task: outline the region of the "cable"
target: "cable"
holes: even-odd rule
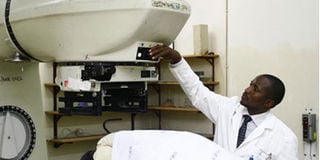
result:
[[[107,134],[111,133],[108,129],[106,125],[108,123],[106,122],[114,121],[118,121],[123,119],[121,118],[116,118],[112,119],[107,119],[103,122],[103,126],[104,130],[108,133]]]

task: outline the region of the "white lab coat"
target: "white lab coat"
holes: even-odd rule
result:
[[[298,144],[296,135],[281,121],[270,112],[268,114],[266,118],[244,141],[237,149],[236,145],[238,132],[242,116],[246,108],[239,103],[239,99],[236,97],[226,97],[215,93],[211,91],[205,86],[202,83],[183,58],[179,63],[169,66],[172,73],[178,81],[186,94],[190,99],[193,105],[200,110],[215,124],[215,136],[214,140],[217,144],[230,151],[235,153],[243,158],[253,156],[254,160],[264,160],[270,158],[273,160],[298,160]]]

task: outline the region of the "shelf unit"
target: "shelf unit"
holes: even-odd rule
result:
[[[64,144],[68,144],[76,142],[80,142],[97,140],[101,139],[101,138],[107,134],[108,133],[102,134],[88,135],[86,136],[74,137],[60,138],[58,135],[58,126],[59,120],[63,117],[75,117],[73,116],[82,117],[87,117],[87,115],[75,115],[61,114],[57,110],[53,111],[46,111],[45,113],[53,117],[53,138],[46,141],[53,143],[54,147],[57,148]],[[131,128],[133,131],[134,127],[134,119],[136,115],[136,113],[130,113],[131,115]],[[54,87],[58,85],[54,84],[50,84],[48,83],[44,85]],[[109,121],[112,121],[117,120],[119,119],[109,119]],[[108,112],[103,112],[102,115],[103,116]]]
[[[63,144],[67,144],[71,143],[78,142],[98,140],[107,134],[102,134],[86,136],[66,138],[59,138],[58,133],[58,123],[60,119],[64,116],[86,116],[84,115],[67,115],[58,113],[57,104],[57,95],[60,90],[58,85],[54,83],[46,83],[44,87],[53,88],[53,100],[54,98],[53,107],[53,111],[47,111],[46,114],[52,116],[53,116],[53,138],[46,141],[53,143],[55,148],[57,148]],[[153,111],[157,115],[159,122],[158,126],[161,130],[161,111],[190,112],[200,113],[201,112],[195,108],[188,107],[168,106],[163,106],[160,104],[158,106],[149,106],[147,110]],[[185,59],[196,58],[203,59],[207,61],[212,67],[212,76],[210,81],[202,82],[212,90],[214,90],[214,86],[220,83],[214,80],[214,59],[220,57],[217,55],[212,55],[192,55],[184,56]],[[162,88],[158,86],[172,85],[179,86],[178,82],[174,81],[165,81],[161,80],[156,82],[150,82],[149,85],[154,86],[158,90],[159,94],[159,104],[160,102],[161,94],[160,88]],[[134,123],[135,117],[137,113],[131,113],[131,129],[134,130]],[[213,139],[214,129],[213,125],[213,134],[207,134],[197,133],[211,139]],[[54,62],[54,78],[55,76],[56,69],[56,64]]]
[[[53,125],[54,123],[53,132],[54,136],[53,139],[46,140],[49,142],[53,143],[55,148],[57,148],[64,144],[68,144],[76,142],[90,141],[94,140],[98,140],[107,134],[102,134],[83,136],[79,137],[61,138],[58,137],[58,121],[64,116],[86,116],[84,115],[69,115],[61,114],[56,111],[46,111],[47,116],[48,115],[53,116]],[[155,112],[159,119],[159,129],[161,129],[161,115],[160,117],[161,112],[159,111],[177,111],[182,112],[180,111],[187,112],[195,112],[200,113],[200,111],[194,108],[179,107],[173,106],[150,106],[149,105],[148,110],[153,111]],[[131,113],[131,128],[133,131],[134,127],[134,118],[137,113]],[[213,138],[212,134],[209,134],[197,133],[211,139]],[[55,86],[55,84],[45,84],[48,85]],[[107,112],[103,112],[104,115]]]
[[[155,82],[151,82],[148,84],[152,84],[165,85],[179,85],[178,82],[174,81],[159,81]],[[220,82],[212,81],[205,81],[207,82],[202,82],[206,85],[218,85],[219,83]]]
[[[201,112],[195,108],[180,107],[172,106],[149,106],[148,108],[149,110],[158,111],[178,111],[193,112]]]
[[[53,116],[53,136],[54,134],[53,139],[46,140],[49,142],[53,143],[55,148],[57,148],[61,146],[63,144],[68,144],[76,142],[80,142],[98,140],[102,138],[102,137],[106,135],[107,134],[102,134],[83,136],[77,137],[59,138],[58,135],[58,121],[64,116],[86,116],[84,115],[67,115],[58,113],[58,111],[46,111],[45,113],[48,115]],[[48,85],[55,86],[55,84],[46,84],[46,86]]]
[[[161,86],[179,86],[179,84],[177,81],[173,81],[159,80],[160,81],[148,83],[158,92],[158,102],[159,102],[158,106],[149,106],[148,109],[154,111],[158,118],[158,128],[162,130],[162,111],[172,111],[195,112],[200,113],[200,111],[195,108],[191,107],[175,106],[165,106],[161,104]],[[217,85],[220,83],[217,81],[215,81],[215,71],[214,60],[220,56],[212,53],[207,54],[209,55],[187,55],[183,56],[187,61],[191,59],[202,59],[208,62],[211,67],[211,79],[208,81],[203,81],[203,84],[207,86],[210,90],[214,90],[215,85]],[[214,132],[215,128],[214,124],[212,124],[212,134],[199,134],[203,135],[208,138],[213,139]],[[159,70],[161,69],[159,66]],[[161,76],[160,74],[160,78],[161,80]]]
[[[186,60],[191,59],[202,59],[207,61],[211,66],[211,80],[207,81],[205,81],[202,83],[208,87],[210,88],[208,89],[214,90],[214,86],[219,84],[219,82],[217,81],[215,81],[215,72],[214,59],[219,57],[219,55],[214,54],[211,52],[207,54],[209,55],[185,55],[183,56]],[[156,82],[150,82],[149,85],[151,85],[156,89],[158,93],[160,93],[160,88],[159,86],[177,85],[179,85],[180,84],[176,81],[172,81],[160,80]],[[161,97],[161,94],[159,94],[159,103],[160,103]],[[159,104],[159,105],[160,107],[161,105]],[[161,69],[160,67],[159,70]],[[160,78],[161,80],[161,77]]]

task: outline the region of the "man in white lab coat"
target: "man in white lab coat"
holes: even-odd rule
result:
[[[243,158],[258,160],[298,160],[298,144],[296,135],[280,120],[273,115],[270,111],[275,106],[280,103],[284,96],[285,90],[283,83],[275,76],[265,74],[257,76],[244,91],[239,103],[238,97],[227,97],[214,93],[201,83],[198,77],[177,51],[165,46],[154,46],[150,51],[150,55],[154,58],[158,58],[162,57],[169,60],[171,72],[175,77],[194,106],[204,113],[216,126],[214,141],[219,145]],[[245,137],[244,141],[240,140],[239,133]],[[245,120],[248,123],[241,127]],[[239,128],[245,128],[244,130]]]

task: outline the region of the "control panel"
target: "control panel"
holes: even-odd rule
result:
[[[317,136],[316,131],[316,115],[314,114],[303,114],[302,117],[303,133],[303,140],[307,142],[311,142],[316,141]]]

